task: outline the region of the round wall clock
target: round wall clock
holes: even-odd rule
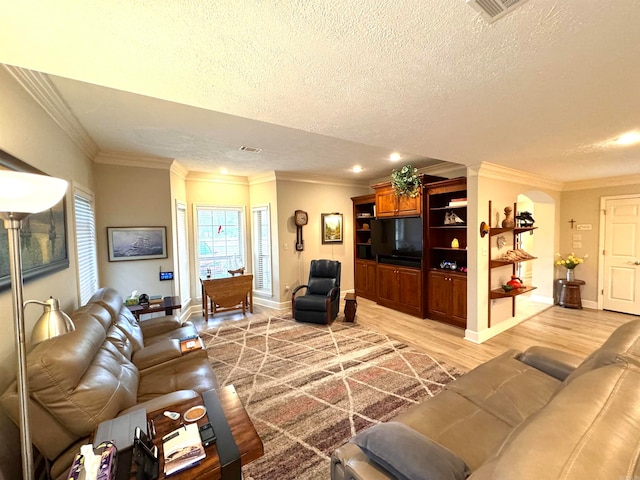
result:
[[[308,222],[308,216],[307,212],[300,210],[296,210],[294,214],[295,218],[295,224],[300,227],[306,225]]]

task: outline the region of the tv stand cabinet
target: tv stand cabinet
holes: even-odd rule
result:
[[[414,315],[422,316],[422,293],[421,269],[388,264],[379,263],[377,267],[378,303],[383,306]]]

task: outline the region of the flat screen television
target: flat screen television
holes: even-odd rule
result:
[[[418,259],[422,258],[422,219],[418,217],[408,217],[406,218],[392,218],[376,219],[371,222],[371,234],[372,254],[387,257],[413,259]]]

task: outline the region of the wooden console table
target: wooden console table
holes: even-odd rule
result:
[[[182,309],[180,297],[176,296],[166,296],[161,303],[156,304],[140,305],[131,305],[127,307],[133,314],[139,321],[142,314],[158,313],[164,309],[164,313],[167,315],[171,315],[175,309]]]
[[[252,293],[253,281],[253,274],[243,275],[211,279],[200,279],[202,288],[202,311],[205,319],[207,319],[209,314],[209,305],[213,316],[219,311],[224,311],[241,309],[244,315],[248,306],[251,313],[253,313],[253,297]]]
[[[245,465],[264,455],[264,448],[261,440],[254,426],[237,394],[232,384],[216,390],[236,444],[240,453],[241,464]],[[171,432],[182,425],[182,415],[191,407],[203,404],[202,397],[174,405],[156,411],[148,412],[148,419],[154,421],[156,432],[153,443],[158,447],[159,467],[159,478],[164,478],[164,456],[162,450],[162,437]],[[206,456],[198,465],[173,474],[167,478],[178,480],[202,479],[211,480],[221,479],[221,469],[216,444],[205,448]],[[180,419],[173,421],[162,414],[166,410],[177,412],[181,414]],[[210,421],[206,415],[196,422],[200,426]]]

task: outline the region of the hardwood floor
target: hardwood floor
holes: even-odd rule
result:
[[[469,370],[509,349],[524,350],[530,346],[541,345],[559,349],[584,357],[600,346],[613,330],[620,325],[639,317],[611,312],[586,309],[580,310],[570,309],[554,306],[506,331],[480,345],[464,340],[464,330],[427,319],[420,319],[381,307],[369,300],[358,298],[357,322],[372,329],[386,333],[432,354],[438,358],[465,370]]]
[[[530,346],[541,345],[559,349],[584,357],[600,346],[613,330],[620,325],[640,317],[612,312],[587,309],[579,310],[554,306],[508,330],[480,345],[464,340],[464,330],[427,319],[421,319],[380,306],[369,300],[359,297],[356,318],[356,322],[370,329],[385,333],[427,352],[435,357],[461,369],[467,371],[509,349],[524,350]],[[240,313],[219,314],[205,322],[202,317],[193,316],[191,319],[199,330],[211,328],[226,320],[244,318]],[[270,315],[281,315],[283,311],[256,306],[254,312]],[[336,321],[344,321],[343,304]]]

